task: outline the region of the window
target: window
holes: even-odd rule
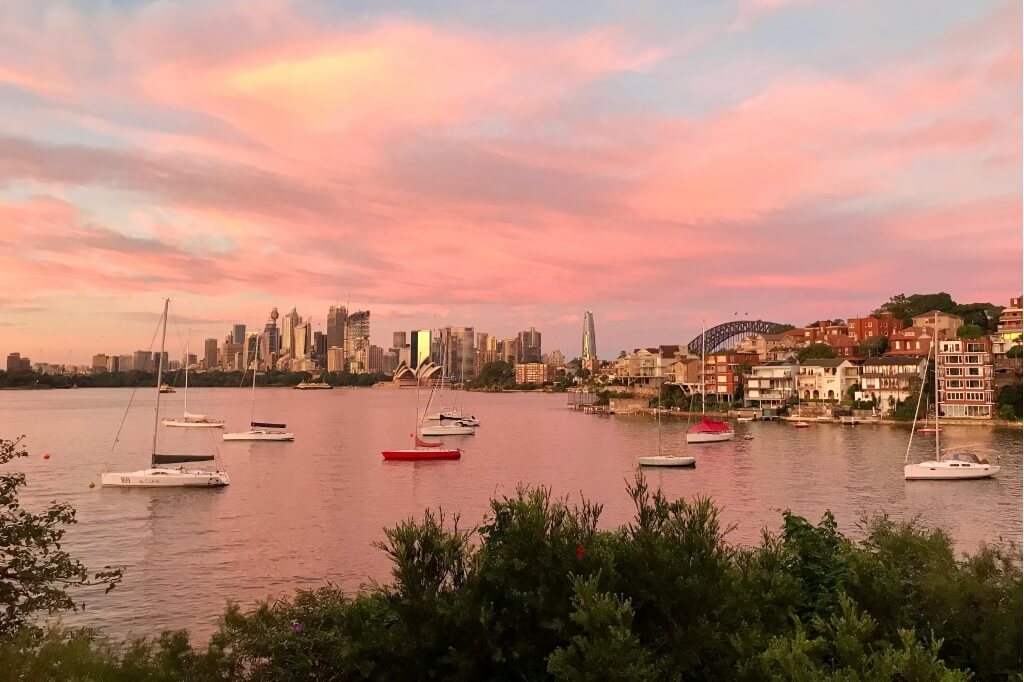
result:
[[[984,352],[984,344],[980,343],[967,343],[967,350],[970,352]]]
[[[967,370],[967,376],[981,376],[981,367],[968,367]]]
[[[950,380],[944,383],[947,388],[963,388],[963,381],[959,380]]]
[[[954,367],[946,367],[945,372],[946,376],[962,376],[963,372],[962,368]]]

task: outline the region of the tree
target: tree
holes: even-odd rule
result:
[[[980,338],[984,335],[984,331],[980,326],[973,324],[966,324],[957,329],[957,336],[961,338],[972,339],[976,339]]]
[[[19,489],[26,484],[26,474],[18,472],[0,473],[0,638],[14,635],[23,630],[38,631],[38,627],[31,624],[32,618],[39,613],[53,614],[63,610],[75,610],[81,606],[73,600],[70,591],[76,587],[105,585],[107,593],[121,581],[121,570],[108,567],[90,576],[86,568],[61,547],[61,543],[67,526],[76,522],[74,509],[67,503],[53,502],[38,515],[22,508],[18,497]],[[13,441],[0,439],[0,466],[29,454],[21,445],[23,437]]]
[[[999,408],[1001,415],[1003,407],[1009,406],[1013,409],[1016,418],[1021,418],[1024,414],[1024,407],[1021,406],[1024,401],[1024,387],[1020,383],[1003,386],[999,391],[996,400],[996,404]]]
[[[781,323],[779,324],[775,324],[771,329],[771,334],[778,334],[795,329],[795,325],[790,324],[786,323]]]
[[[1020,359],[1024,354],[1024,349],[1020,344],[1012,346],[1012,347],[1006,351],[1006,357],[1009,359]]]
[[[874,336],[866,339],[858,344],[858,348],[857,352],[860,357],[881,357],[889,348],[888,337],[884,336]]]
[[[820,343],[814,343],[800,350],[797,357],[800,362],[812,359],[830,359],[836,357],[834,351],[828,344]]]
[[[855,383],[847,389],[847,395],[848,399],[852,401],[855,400],[856,393],[861,390],[861,386],[859,383]]]
[[[1000,407],[999,411],[999,415],[1000,419],[1011,421],[1017,419],[1017,415],[1015,410],[1012,405],[1005,404]]]
[[[472,380],[466,382],[467,387],[474,388],[510,388],[514,387],[515,381],[515,369],[511,364],[501,361],[485,363],[479,374]]]
[[[622,359],[626,358],[628,354],[625,350],[621,350],[617,357],[618,359]]]

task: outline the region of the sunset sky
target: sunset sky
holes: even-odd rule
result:
[[[594,310],[601,357],[646,344],[686,342],[708,324],[743,316],[795,323],[867,313],[894,293],[948,291],[957,301],[1005,303],[1021,291],[1021,3],[945,0],[696,0],[661,2],[288,2],[284,0],[45,2],[0,1],[0,357],[17,350],[37,361],[84,363],[96,352],[121,353],[148,347],[162,298],[171,296],[178,326],[221,339],[233,322],[262,327],[271,306],[313,317],[314,328],[325,329],[328,304],[372,309],[373,342],[388,347],[394,330],[466,324],[504,338],[533,325],[544,333],[544,348],[578,356],[583,310]]]

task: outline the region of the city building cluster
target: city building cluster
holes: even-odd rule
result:
[[[1020,349],[1022,330],[1022,297],[1014,297],[1001,314],[996,332],[974,338],[957,334],[964,325],[963,317],[934,310],[913,317],[910,327],[888,312],[864,318],[824,321],[778,333],[748,335],[728,349],[705,353],[704,361],[684,345],[667,345],[636,349],[613,362],[602,364],[595,374],[599,381],[619,383],[642,389],[659,389],[665,385],[680,386],[685,393],[704,393],[709,400],[728,401],[742,400],[745,406],[775,411],[796,401],[839,404],[842,400],[869,403],[881,414],[891,414],[917,391],[932,356],[939,374],[938,404],[942,416],[986,419],[996,417],[995,398],[1000,386],[1020,381],[1020,360],[1006,357],[1011,348]],[[815,344],[826,346],[831,357],[801,358],[802,351]]]

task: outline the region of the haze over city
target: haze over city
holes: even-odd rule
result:
[[[84,362],[95,352],[147,348],[165,295],[196,336],[221,337],[233,322],[262,325],[270,308],[296,309],[319,326],[335,302],[373,311],[372,341],[386,347],[392,331],[465,324],[502,337],[533,326],[545,333],[545,347],[578,354],[582,311],[594,310],[601,357],[647,343],[686,343],[701,327],[737,316],[803,324],[827,315],[864,316],[894,293],[947,291],[961,301],[1003,301],[1021,289],[1021,6],[1013,2],[818,2],[811,0],[742,0],[737,3],[584,3],[554,9],[545,3],[431,3],[428,10],[377,3],[257,2],[4,3],[0,18],[0,348],[58,362]]]

